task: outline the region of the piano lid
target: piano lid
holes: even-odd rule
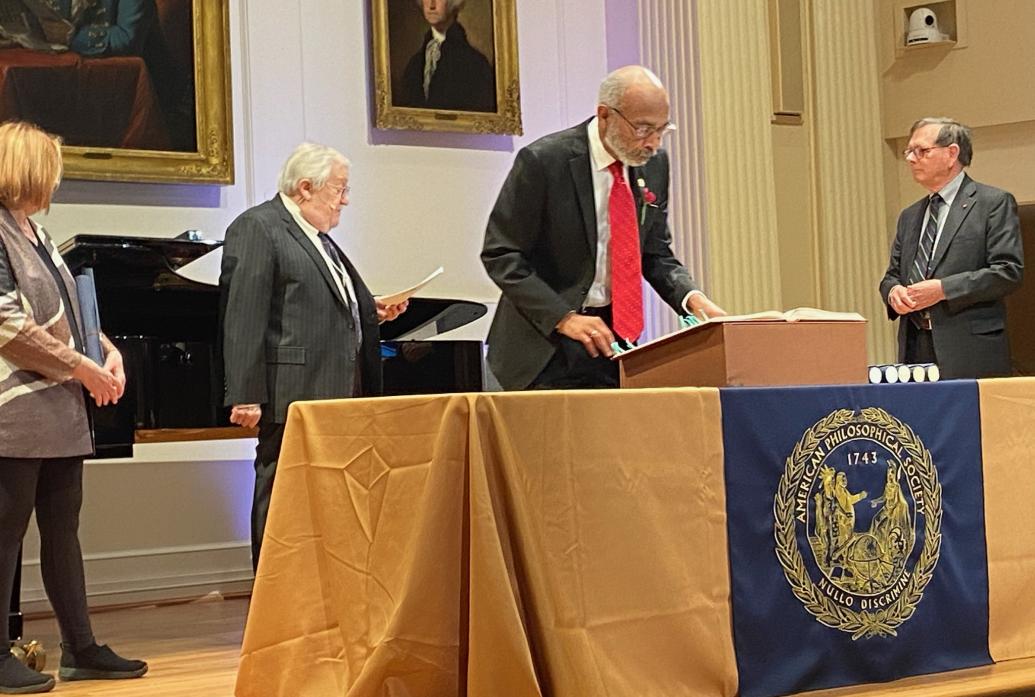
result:
[[[59,245],[59,251],[73,275],[85,267],[93,268],[97,275],[104,278],[108,287],[173,286],[199,287],[203,285],[178,276],[176,272],[181,267],[221,246],[223,242],[216,240],[197,241],[181,239],[84,234],[75,236]]]
[[[73,274],[85,267],[93,267],[99,285],[109,290],[120,288],[151,288],[155,290],[174,288],[215,292],[214,281],[202,273],[181,272],[185,266],[195,269],[220,257],[221,241],[83,234],[75,236],[60,245],[59,251]],[[381,325],[381,340],[425,340],[463,326],[486,315],[487,307],[482,303],[464,300],[413,297],[405,313],[395,320]],[[197,261],[206,256],[204,262]]]
[[[381,339],[401,341],[416,340],[426,340],[473,322],[487,313],[487,307],[482,303],[464,300],[423,298],[415,297],[410,299],[407,311],[393,321],[380,325]]]

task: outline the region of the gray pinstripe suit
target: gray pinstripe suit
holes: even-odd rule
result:
[[[259,403],[262,407],[256,463],[256,487],[252,518],[253,563],[257,560],[288,408],[292,401],[359,396],[355,378],[360,374],[362,395],[378,395],[381,391],[378,318],[373,298],[352,264],[341,254],[357,295],[362,332],[361,346],[357,346],[353,317],[322,258],[278,197],[243,212],[226,231],[220,282],[220,309],[226,406]]]

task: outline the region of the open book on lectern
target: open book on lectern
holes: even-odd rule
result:
[[[620,353],[616,352],[615,359],[643,349],[676,336],[701,331],[705,328],[719,324],[742,324],[788,322],[867,322],[863,316],[854,312],[837,312],[807,307],[800,307],[785,311],[772,310],[749,314],[715,317],[680,329],[675,332],[657,337],[649,341],[625,350]]]
[[[765,311],[757,313],[741,315],[733,315],[711,318],[707,321],[714,322],[741,322],[764,321],[785,321],[789,322],[806,321],[856,321],[861,322],[866,320],[862,315],[852,312],[836,312],[807,307],[800,307],[785,311]]]

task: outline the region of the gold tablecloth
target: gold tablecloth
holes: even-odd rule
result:
[[[399,697],[682,696],[733,696],[738,685],[730,619],[722,436],[718,390],[686,389],[450,395],[302,403],[292,405],[247,625],[236,693],[240,697]],[[1035,380],[1000,380],[981,383],[990,600],[990,650],[996,662],[1035,655],[1035,602],[1023,591],[1035,575],[1035,523],[1030,502],[1035,489]]]

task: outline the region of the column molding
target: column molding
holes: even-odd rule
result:
[[[887,320],[885,307],[877,289],[888,263],[884,176],[879,70],[876,33],[879,27],[873,3],[836,0],[811,0],[813,59],[811,67],[814,81],[814,184],[817,226],[817,262],[819,273],[819,296],[824,309],[857,311],[869,319],[867,333],[869,356],[874,363],[894,360],[895,324]]]
[[[638,10],[641,63],[655,71],[670,93],[672,119],[678,126],[677,131],[669,136],[664,145],[670,156],[671,170],[668,214],[674,253],[689,269],[700,286],[711,296],[707,267],[706,211],[704,189],[703,134],[701,120],[701,92],[696,25],[697,0],[687,0],[673,3],[660,0],[638,0]],[[645,338],[672,332],[678,328],[678,320],[670,307],[649,288],[645,290]]]
[[[741,313],[780,308],[781,299],[773,155],[770,119],[772,111],[769,60],[768,4],[757,0],[699,0],[698,5],[705,176],[708,183],[707,205],[709,250],[708,267],[710,295],[729,312]]]

